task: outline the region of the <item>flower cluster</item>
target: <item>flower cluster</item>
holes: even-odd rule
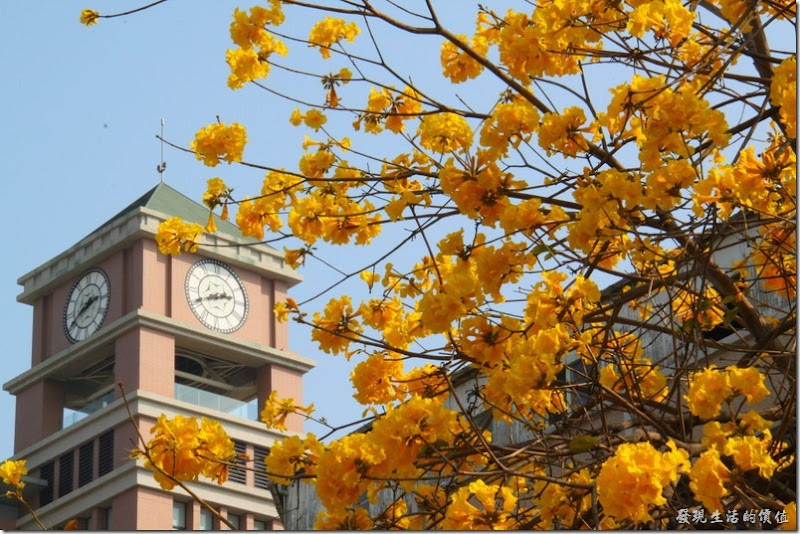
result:
[[[723,403],[730,400],[736,395],[745,395],[748,404],[755,404],[765,399],[770,393],[764,383],[765,377],[756,367],[729,367],[725,369],[718,369],[713,365],[703,370],[692,374],[689,378],[689,388],[685,398],[690,411],[696,416],[706,419],[712,418],[719,414]]]
[[[618,447],[613,457],[604,462],[597,479],[597,489],[599,502],[603,507],[604,513],[617,520],[648,521],[652,519],[649,513],[651,508],[665,504],[664,488],[678,479],[679,473],[687,470],[689,466],[688,453],[678,448],[670,441],[670,452],[661,453],[649,443],[624,443]]]
[[[5,484],[12,486],[17,490],[23,490],[26,484],[20,479],[29,473],[26,467],[26,460],[22,460],[7,460],[0,465],[0,476]]]
[[[246,130],[241,124],[234,123],[229,126],[222,122],[207,126],[198,131],[190,145],[198,160],[202,160],[206,166],[217,166],[221,159],[229,163],[241,161],[245,145],[247,141]]]
[[[229,466],[237,457],[232,441],[225,432],[219,422],[210,420],[203,417],[200,423],[194,418],[178,415],[170,419],[162,414],[150,432],[155,435],[147,444],[144,450],[135,449],[131,455],[135,458],[145,458],[145,468],[152,470],[155,478],[164,489],[172,489],[180,481],[195,481],[202,475],[222,485],[227,479]]]
[[[159,250],[162,254],[170,255],[174,256],[178,255],[183,251],[188,252],[192,252],[196,251],[199,245],[199,239],[203,233],[203,227],[195,223],[188,223],[183,221],[178,217],[173,217],[159,224],[156,239]]]
[[[332,46],[344,39],[350,42],[354,41],[356,36],[360,33],[359,27],[354,23],[348,23],[342,19],[327,17],[315,24],[311,30],[308,41],[311,45],[318,48],[323,58],[330,58],[331,54],[330,50]]]

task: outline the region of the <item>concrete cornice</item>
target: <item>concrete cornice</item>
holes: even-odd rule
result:
[[[267,364],[275,364],[302,372],[306,372],[315,366],[313,360],[285,351],[253,342],[243,340],[186,323],[148,311],[139,309],[124,316],[98,331],[88,339],[67,348],[5,383],[3,389],[14,394],[46,378],[61,380],[68,379],[96,356],[98,350],[111,346],[116,338],[132,329],[143,326],[172,335],[174,335],[177,344],[202,351],[224,351],[225,358],[243,364],[257,366]]]
[[[170,216],[146,207],[139,207],[95,231],[65,251],[19,278],[17,282],[24,288],[17,298],[19,302],[31,304],[38,298],[64,283],[65,278],[71,277],[96,264],[104,258],[142,238],[153,239],[161,222]],[[268,278],[281,280],[292,286],[302,280],[301,276],[284,263],[283,253],[264,245],[243,243],[241,238],[221,233],[205,234],[197,254],[217,259],[260,274]]]

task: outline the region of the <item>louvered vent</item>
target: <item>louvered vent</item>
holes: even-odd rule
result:
[[[105,475],[113,470],[114,456],[113,458],[114,441],[113,430],[104,434],[99,437],[99,451],[98,472],[99,476]]]
[[[39,494],[39,505],[44,506],[53,501],[54,479],[54,465],[52,461],[50,463],[43,465],[40,469],[39,477],[47,482],[47,484]]]
[[[65,496],[73,490],[74,469],[74,452],[71,452],[64,455],[59,458],[59,473],[58,496],[61,497]]]
[[[94,445],[94,441],[91,441],[81,446],[79,451],[78,482],[78,486],[81,487],[92,481],[93,475]]]
[[[266,474],[266,468],[265,459],[269,452],[269,450],[265,448],[257,446],[254,446],[254,470],[255,468],[254,477],[255,487],[265,489],[269,489],[269,480]]]
[[[243,469],[232,468],[229,469],[229,474],[228,481],[233,482],[244,484],[246,483],[246,471]],[[246,454],[246,445],[245,443],[234,440],[234,449],[237,455],[242,455]],[[246,465],[245,462],[244,457],[239,457],[235,460],[237,464],[243,467]]]

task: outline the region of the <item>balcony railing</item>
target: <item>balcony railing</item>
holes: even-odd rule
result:
[[[257,413],[258,412],[257,399],[246,402],[241,401],[185,385],[175,383],[175,398],[179,400],[228,414],[252,420],[258,420]]]
[[[64,409],[62,424],[62,428],[66,428],[72,425],[94,413],[107,406],[114,400],[114,391],[112,390],[90,403],[77,410],[73,410],[68,408]]]
[[[185,385],[175,383],[175,398],[195,405],[251,420],[258,420],[258,413],[257,398],[247,402],[241,401]],[[65,408],[63,416],[62,428],[66,428],[72,425],[107,406],[114,400],[114,391],[109,391],[108,393],[77,410]]]

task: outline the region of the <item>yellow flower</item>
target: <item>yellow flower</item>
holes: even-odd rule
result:
[[[419,125],[420,143],[425,147],[435,152],[446,153],[461,149],[466,150],[471,146],[473,134],[472,130],[465,119],[461,116],[454,113],[447,112],[428,115],[421,120]]]
[[[236,455],[232,441],[219,422],[202,417],[198,436],[200,443],[198,450],[198,456],[203,460],[202,475],[215,481],[220,485],[227,481],[229,467],[225,462],[231,461]]]
[[[367,509],[361,508],[356,508],[352,510],[329,510],[318,513],[313,529],[326,531],[337,530],[351,531],[362,530],[373,530],[374,524]]]
[[[711,366],[702,371],[691,374],[689,378],[689,388],[685,398],[692,414],[705,419],[714,418],[719,412],[723,403],[733,395],[733,390],[730,383],[729,373]]]
[[[770,393],[764,383],[766,376],[754,367],[741,368],[734,366],[726,368],[730,375],[730,383],[732,388],[739,394],[745,395],[748,404],[755,404],[765,399]]]
[[[485,121],[480,133],[480,145],[487,148],[488,157],[501,157],[507,154],[509,147],[518,147],[521,142],[530,140],[531,135],[539,126],[539,112],[529,101],[518,98],[512,101],[499,104],[492,112],[490,117]]]
[[[777,464],[770,454],[771,435],[767,429],[761,438],[754,436],[741,436],[729,438],[726,442],[724,449],[724,455],[733,456],[734,461],[739,468],[744,471],[758,468],[760,475],[765,478],[770,478],[773,474],[777,466]]]
[[[305,452],[306,448],[300,437],[296,436],[291,436],[280,441],[276,441],[271,448],[269,454],[265,459],[266,470],[270,479],[279,484],[291,484],[291,479],[287,477],[294,476],[305,464]]]
[[[584,112],[580,107],[571,107],[564,110],[561,114],[555,113],[548,113],[543,116],[539,131],[539,145],[547,151],[548,155],[558,152],[568,156],[575,156],[580,152],[588,150],[588,142],[582,133],[594,133],[597,129],[592,125],[586,127],[582,125],[587,121]]]
[[[346,436],[333,442],[319,457],[317,464],[317,473],[318,477],[316,482],[317,494],[325,507],[329,509],[339,509],[356,503],[361,495],[366,491],[369,482],[363,478],[371,467],[384,461],[389,453],[396,452],[384,450],[375,443],[370,434],[357,433]]]
[[[605,514],[611,516],[616,520],[629,520],[639,522],[646,522],[652,519],[648,511],[653,507],[662,505],[667,502],[663,495],[664,487],[678,479],[680,471],[685,471],[688,467],[688,452],[679,449],[670,441],[671,452],[660,453],[649,443],[625,443],[619,446],[613,457],[609,458],[602,466],[597,479],[598,498]]]
[[[13,486],[18,490],[22,490],[26,484],[21,481],[21,477],[27,475],[28,471],[26,467],[26,460],[7,460],[0,465],[0,476],[5,484]]]
[[[720,499],[730,493],[726,486],[730,481],[730,472],[721,460],[719,450],[711,449],[702,454],[692,467],[689,474],[690,482],[690,488],[694,493],[696,498],[710,511],[723,509]]]
[[[293,398],[278,399],[277,392],[273,390],[265,402],[264,407],[260,413],[261,421],[265,423],[267,428],[287,431],[286,422],[287,417],[293,414],[304,415],[308,418],[314,410],[314,405],[312,404],[307,407],[300,406],[295,404]]]
[[[204,228],[204,232],[209,233],[213,233],[217,231],[217,228],[215,223],[213,211],[212,213],[210,210],[206,226]]]
[[[280,25],[284,19],[281,9],[280,0],[270,0],[270,9],[259,6],[251,7],[249,15],[237,8],[233,14],[233,21],[230,27],[230,35],[233,42],[243,49],[251,49],[254,45],[265,49],[269,49],[274,38],[263,27],[268,24]]]
[[[684,323],[690,320],[694,320],[702,330],[711,330],[715,327],[723,322],[725,317],[725,308],[721,301],[718,293],[712,288],[709,287],[704,289],[702,296],[692,292],[683,290],[679,291],[672,303],[674,314]]]
[[[371,290],[374,284],[380,281],[381,277],[380,275],[371,270],[363,270],[359,275],[361,279],[365,281]]]
[[[404,123],[409,120],[413,119],[420,113],[422,105],[421,100],[422,97],[412,88],[407,85],[402,93],[394,95],[392,101],[385,123],[386,128],[394,133],[398,133],[404,130]]]
[[[246,198],[240,203],[236,218],[236,223],[244,236],[253,237],[260,240],[264,238],[264,230],[265,226],[269,226],[271,231],[276,231],[281,228],[283,223],[277,213],[278,207],[274,204],[275,197],[262,197],[252,201]]]
[[[770,87],[770,99],[773,105],[780,107],[780,116],[781,122],[786,129],[786,135],[789,137],[796,137],[796,131],[797,83],[796,79],[797,75],[796,56],[790,56],[781,63],[774,71]]]
[[[746,433],[753,434],[767,430],[771,427],[771,422],[761,417],[755,410],[751,410],[741,419],[741,424],[744,428]]]
[[[155,478],[163,489],[172,489],[176,484],[167,474],[183,481],[196,481],[201,474],[223,484],[227,477],[228,466],[220,462],[231,462],[236,456],[232,441],[227,435],[218,422],[202,418],[199,426],[196,419],[179,415],[169,420],[165,415],[161,415],[151,431],[156,436],[147,443],[146,448],[149,452],[150,459],[146,460],[145,467],[152,470]],[[143,451],[135,450],[132,457],[144,457]]]
[[[202,160],[206,166],[216,166],[221,158],[229,163],[242,160],[244,147],[247,141],[246,130],[241,124],[234,123],[229,126],[222,122],[207,126],[198,131],[190,144],[198,160]]]
[[[304,122],[308,127],[313,128],[316,132],[320,128],[327,122],[327,118],[320,110],[316,109],[311,109],[306,113],[304,118]]]
[[[203,232],[203,227],[195,223],[185,223],[178,217],[173,217],[159,224],[156,236],[156,241],[158,245],[159,251],[163,254],[175,256],[181,253],[181,249],[187,252],[192,252],[196,251],[199,245],[199,239]]]
[[[290,117],[289,122],[294,126],[299,126],[302,122],[305,116],[301,112],[299,108],[295,108],[292,113]]]
[[[80,23],[86,25],[87,27],[98,23],[99,14],[97,11],[89,9],[85,9],[81,12],[80,19]]]
[[[461,488],[451,497],[451,501],[445,513],[445,517],[441,524],[441,528],[445,530],[484,530],[493,529],[503,530],[514,524],[510,516],[511,512],[515,509],[518,499],[511,487],[494,484],[488,485],[480,479]],[[474,501],[478,506],[472,504]]]
[[[313,321],[316,328],[312,332],[312,339],[318,342],[323,352],[336,354],[344,352],[351,342],[351,338],[361,332],[362,328],[355,318],[350,297],[343,294],[339,299],[331,299],[326,306],[323,314],[316,312],[313,317]]]
[[[440,59],[444,74],[452,83],[461,83],[468,79],[477,77],[484,69],[483,65],[448,40],[443,43],[441,49]],[[474,52],[481,56],[485,56],[488,50],[488,42],[484,37],[477,36],[472,39],[471,48]],[[457,35],[456,38],[462,42],[467,43],[467,37],[463,35]]]
[[[213,210],[216,206],[222,204],[224,199],[229,199],[232,191],[221,178],[212,178],[207,181],[207,189],[203,196],[203,202],[208,208]]]
[[[267,77],[270,70],[270,65],[259,56],[254,50],[250,49],[236,48],[238,49],[229,49],[226,54],[226,61],[231,69],[231,73],[228,78],[227,83],[230,88],[234,90],[241,88],[244,84],[254,80]]]
[[[724,449],[727,438],[737,429],[735,423],[731,422],[724,423],[724,425],[716,421],[706,423],[703,427],[703,436],[701,440],[702,444],[710,449],[715,449],[721,453]]]
[[[311,46],[319,48],[320,53],[322,57],[327,59],[331,56],[330,47],[344,39],[353,42],[355,38],[361,31],[356,24],[352,22],[348,24],[345,20],[327,17],[316,23],[312,28],[308,39]]]
[[[642,37],[645,31],[654,30],[658,36],[666,36],[672,46],[676,46],[688,36],[691,30],[695,14],[686,8],[677,0],[657,0],[641,3],[630,13],[627,28],[630,33],[637,37]]]
[[[787,522],[781,525],[780,525],[779,529],[783,530],[792,531],[797,531],[797,519],[796,500],[784,506],[784,511],[786,514]]]
[[[366,360],[358,364],[351,373],[351,378],[355,391],[353,396],[360,404],[383,404],[397,400],[401,400],[405,397],[406,389],[403,383],[403,363],[401,359],[382,353],[375,353]]]
[[[546,530],[554,530],[554,520],[559,522],[561,527],[571,527],[575,519],[591,507],[591,490],[570,487],[553,482],[537,482],[533,494],[539,494],[538,498],[534,499],[534,503],[541,508],[542,528]],[[568,480],[572,482],[586,484],[592,483],[592,479],[587,469],[582,470],[570,476]]]

